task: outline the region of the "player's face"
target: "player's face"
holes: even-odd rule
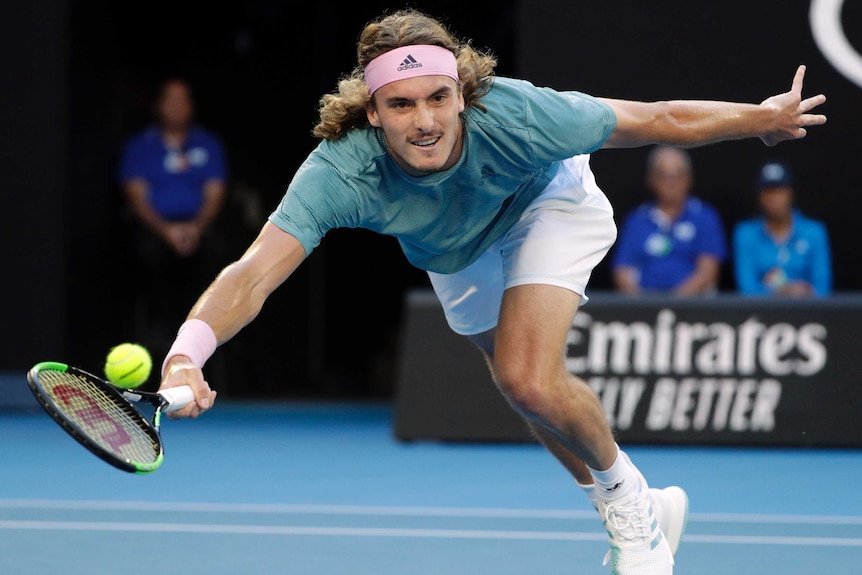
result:
[[[398,81],[382,86],[373,96],[375,104],[367,107],[368,118],[371,125],[383,129],[389,151],[397,163],[411,175],[421,176],[447,169],[457,163],[462,149],[462,126],[459,114],[465,109],[464,100],[457,82],[446,76],[422,76]]]

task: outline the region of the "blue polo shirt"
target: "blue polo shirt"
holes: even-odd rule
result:
[[[130,138],[123,151],[119,169],[120,183],[139,178],[147,180],[150,202],[155,211],[164,218],[172,220],[194,219],[203,204],[203,187],[209,179],[226,179],[226,171],[223,149],[220,141],[214,134],[200,127],[190,128],[184,147],[180,149],[166,145],[158,128],[153,126]]]
[[[739,222],[734,229],[734,267],[738,291],[744,294],[755,295],[771,293],[783,283],[802,280],[812,284],[816,296],[830,295],[832,288],[832,271],[830,247],[827,230],[823,223],[809,218],[794,210],[791,234],[783,241],[778,241],[769,234],[764,219],[760,217]]]
[[[644,290],[671,291],[694,272],[698,257],[705,254],[713,256],[719,261],[724,261],[727,255],[727,244],[723,226],[718,212],[711,206],[696,198],[689,198],[681,215],[675,220],[671,221],[651,202],[643,204],[627,216],[622,226],[612,260],[612,267],[625,266],[637,269],[640,277],[639,284]]]

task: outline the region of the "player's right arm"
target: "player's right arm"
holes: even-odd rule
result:
[[[805,67],[801,65],[797,70],[789,91],[768,98],[759,104],[698,100],[682,100],[655,102],[641,102],[602,98],[613,110],[617,120],[615,130],[604,144],[604,148],[627,148],[655,144],[663,144],[686,147],[693,147],[724,141],[758,137],[768,146],[773,146],[783,141],[799,139],[807,135],[807,128],[825,123],[826,115],[811,113],[813,109],[825,102],[824,94],[802,99],[802,91]]]
[[[255,240],[238,260],[225,267],[194,305],[188,318],[204,321],[213,331],[219,345],[230,339],[257,316],[268,296],[294,272],[307,255],[301,243],[293,236],[267,221]],[[200,368],[192,363],[188,356],[178,355],[169,359],[165,366],[161,389],[183,385],[191,385],[195,392],[196,402],[177,412],[171,412],[171,417],[196,417],[211,406],[216,394],[205,381]]]

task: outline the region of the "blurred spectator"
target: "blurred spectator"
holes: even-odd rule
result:
[[[133,221],[138,312],[138,336],[154,348],[154,354],[172,341],[177,325],[183,321],[191,305],[223,265],[225,255],[222,238],[213,229],[225,202],[227,173],[222,143],[215,134],[194,123],[195,105],[190,84],[181,78],[170,78],[161,85],[155,107],[155,122],[128,139],[123,151],[119,168],[119,178]]]
[[[758,199],[761,215],[737,224],[734,230],[734,267],[738,292],[750,295],[770,294],[793,297],[823,296],[832,292],[832,269],[828,232],[822,223],[804,216],[794,205],[794,186],[791,172],[788,166],[780,162],[768,162],[761,168],[757,181]]]
[[[692,166],[689,154],[682,149],[658,145],[650,151],[647,161],[646,186],[654,195],[654,200],[644,203],[627,216],[621,228],[617,246],[611,261],[614,285],[620,292],[631,294],[654,292],[681,295],[700,295],[713,293],[717,290],[722,263],[727,256],[727,244],[724,229],[720,217],[714,208],[701,200],[690,196],[693,180]]]

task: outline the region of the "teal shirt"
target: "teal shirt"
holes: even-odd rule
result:
[[[610,107],[592,97],[578,92],[561,92],[535,86],[525,81],[497,77],[490,92],[481,100],[488,112],[473,108],[465,112],[465,145],[458,163],[447,170],[416,178],[403,171],[388,154],[380,128],[356,129],[337,141],[322,141],[299,168],[278,207],[270,216],[270,222],[296,237],[309,255],[329,230],[336,228],[363,228],[397,238],[408,261],[416,267],[439,273],[452,273],[465,268],[514,225],[529,204],[540,194],[556,173],[561,160],[598,150],[614,130],[617,121]]]

